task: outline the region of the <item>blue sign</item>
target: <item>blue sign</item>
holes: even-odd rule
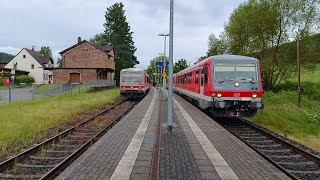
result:
[[[162,61],[158,61],[157,63],[156,61],[156,66],[161,66],[162,67],[163,66],[163,62]],[[169,66],[169,62],[165,62],[165,66],[168,67]]]

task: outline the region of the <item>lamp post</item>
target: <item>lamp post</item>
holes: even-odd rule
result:
[[[168,96],[168,124],[167,128],[170,133],[172,130],[173,118],[172,113],[173,109],[172,100],[172,95],[173,77],[173,24],[174,18],[173,20],[174,14],[174,0],[170,0],[170,31],[169,50],[169,77]]]
[[[163,66],[162,73],[166,72],[165,71],[165,67],[166,63],[165,64],[166,56],[166,37],[171,35],[162,33],[157,36],[164,36],[165,37],[164,42],[164,46],[163,61]],[[165,91],[165,87],[166,85],[165,84],[166,80],[165,82],[165,78],[163,75],[163,91]]]

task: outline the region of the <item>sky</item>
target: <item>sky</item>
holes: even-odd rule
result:
[[[164,52],[164,37],[157,36],[159,33],[169,33],[169,0],[76,0],[0,0],[0,52],[5,52],[15,55],[23,48],[31,49],[34,45],[37,51],[42,46],[48,46],[52,49],[54,61],[60,56],[59,52],[75,44],[79,36],[83,39],[89,40],[96,34],[104,31],[105,12],[108,7],[117,2],[123,2],[127,19],[133,33],[133,38],[137,50],[135,54],[140,62],[136,67],[146,69],[150,61]],[[174,62],[182,58],[193,64],[200,57],[206,54],[208,47],[208,36],[212,33],[217,36],[222,32],[225,25],[234,9],[246,0],[175,0],[174,11]],[[168,40],[166,53],[169,54]]]

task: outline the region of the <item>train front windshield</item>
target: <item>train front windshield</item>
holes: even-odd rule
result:
[[[257,82],[258,80],[258,76],[257,67],[256,63],[215,63],[214,71],[215,73],[215,81],[221,82],[230,81],[240,81],[238,82],[244,81]]]
[[[126,73],[124,72],[122,75],[122,84],[127,85],[142,85],[142,73],[131,73],[133,72],[128,73],[130,72]]]

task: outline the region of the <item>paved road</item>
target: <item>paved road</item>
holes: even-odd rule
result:
[[[16,100],[23,100],[32,99],[32,88],[16,88],[12,90],[12,94],[11,96],[13,101]],[[0,90],[0,98],[1,96],[0,102],[3,101],[8,101],[9,99],[9,90]],[[36,95],[36,98],[41,97],[43,96],[41,95]]]

